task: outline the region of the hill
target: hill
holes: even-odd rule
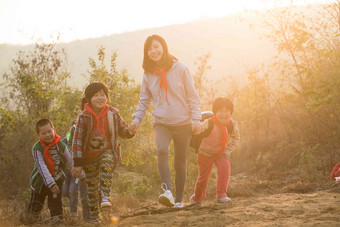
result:
[[[240,14],[235,14],[233,16],[195,21],[189,23],[173,25],[118,34],[96,38],[75,41],[68,43],[60,43],[59,46],[65,48],[68,55],[69,67],[71,74],[70,84],[79,86],[84,84],[86,80],[82,76],[89,68],[88,61],[89,57],[96,59],[97,48],[101,46],[105,47],[108,54],[117,49],[118,57],[118,67],[127,69],[129,73],[137,82],[141,82],[142,72],[141,68],[143,53],[143,47],[146,37],[152,34],[160,34],[166,39],[171,53],[185,63],[193,74],[196,70],[193,62],[200,56],[209,52],[211,53],[211,57],[208,63],[213,67],[208,73],[209,78],[216,79],[229,75],[238,76],[243,73],[243,65],[254,66],[261,64],[271,58],[275,51],[271,43],[266,40],[261,40],[260,36],[249,28],[250,21],[260,21],[259,17],[240,19],[244,15]],[[9,70],[11,61],[19,50],[28,50],[33,48],[33,45],[23,46],[19,46],[2,44],[0,47],[0,75]]]

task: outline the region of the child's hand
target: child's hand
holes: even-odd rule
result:
[[[134,135],[136,133],[139,126],[139,123],[133,122],[132,122],[128,129],[130,134],[130,135]]]
[[[201,125],[199,124],[192,124],[192,131],[193,135],[197,135],[201,133]]]
[[[60,190],[58,186],[56,185],[55,185],[49,190],[51,190],[53,194],[59,194],[60,192]]]
[[[82,167],[76,167],[72,168],[71,172],[73,177],[75,178],[79,178],[82,172]]]
[[[225,156],[229,161],[231,156],[232,151],[229,149],[227,147],[223,153],[224,157]]]

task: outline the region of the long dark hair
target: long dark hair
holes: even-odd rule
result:
[[[151,45],[153,40],[159,41],[163,48],[163,55],[160,61],[161,65],[165,65],[165,70],[167,71],[172,67],[173,63],[173,59],[178,60],[178,59],[169,53],[168,47],[166,42],[162,36],[158,35],[155,34],[148,37],[147,38],[144,44],[144,53],[143,62],[142,66],[144,70],[144,72],[153,72],[154,68],[157,64],[149,58],[148,53],[148,49],[149,49]]]
[[[95,93],[100,92],[98,91],[103,90],[105,94],[108,99],[109,102],[110,100],[108,89],[106,85],[102,82],[93,82],[89,84],[85,90],[85,97],[82,98],[81,104],[81,108],[83,111],[85,103],[89,103],[90,104],[91,99]]]

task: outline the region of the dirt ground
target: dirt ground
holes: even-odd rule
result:
[[[232,201],[224,205],[216,205],[214,198],[210,195],[201,208],[194,207],[189,205],[181,209],[168,208],[164,208],[153,199],[148,199],[141,201],[132,196],[126,195],[115,195],[112,199],[115,205],[108,211],[104,213],[105,219],[100,226],[115,226],[119,227],[128,226],[209,226],[213,227],[224,226],[298,226],[340,226],[340,184],[337,184],[334,191],[326,190],[321,190],[311,193],[290,193],[286,192],[274,193],[257,193],[244,196],[236,196],[232,197]],[[15,212],[7,212],[12,205],[10,201],[0,198],[0,226],[24,226]],[[80,220],[82,218],[73,219],[67,214],[67,210],[65,207],[65,224],[60,226],[92,226]],[[242,186],[237,186],[232,193],[235,195],[243,190]],[[114,215],[120,218],[117,223],[117,219],[109,219]],[[188,200],[190,195],[186,194],[184,199]],[[46,224],[39,224],[33,226],[46,226]],[[45,217],[49,216],[46,210]]]
[[[313,193],[307,194],[288,193],[265,196],[258,196],[233,199],[233,201],[225,205],[216,205],[214,201],[207,201],[202,208],[196,208],[190,207],[180,210],[172,211],[168,209],[163,209],[165,213],[162,214],[152,213],[153,208],[149,210],[151,214],[126,218],[110,226],[215,226],[308,226],[340,226],[340,194],[335,192],[323,191]]]

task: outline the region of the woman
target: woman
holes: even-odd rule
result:
[[[200,99],[195,89],[189,72],[186,66],[169,53],[167,45],[164,39],[158,35],[152,35],[147,38],[144,44],[144,54],[143,65],[144,73],[140,96],[139,104],[133,118],[133,122],[129,129],[131,134],[136,133],[138,126],[143,120],[152,100],[154,108],[152,113],[154,121],[154,134],[157,148],[158,164],[158,168],[162,182],[161,187],[165,192],[158,197],[159,202],[165,206],[181,208],[184,189],[186,178],[186,165],[187,153],[192,134],[197,135],[200,131],[200,121],[201,117],[200,104]],[[172,193],[171,176],[169,164],[169,145],[172,139],[174,143],[174,165],[176,173],[176,177],[175,181],[176,187],[176,191],[175,202]]]

